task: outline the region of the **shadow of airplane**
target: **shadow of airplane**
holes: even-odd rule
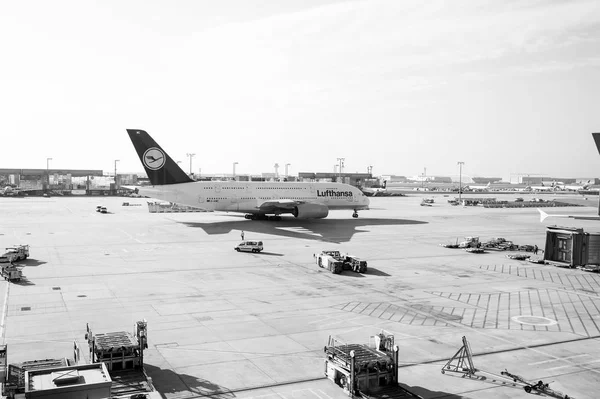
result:
[[[279,221],[246,220],[248,219],[218,222],[179,222],[189,227],[200,228],[210,235],[227,234],[235,230],[246,232],[246,239],[252,233],[265,234],[300,239],[305,239],[328,242],[338,243],[350,241],[355,233],[369,232],[368,226],[390,226],[424,224],[429,223],[423,221],[403,219],[384,219],[370,218],[348,219],[316,219],[312,220],[285,218]]]

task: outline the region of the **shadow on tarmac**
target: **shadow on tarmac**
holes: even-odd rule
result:
[[[163,399],[167,399],[175,394],[185,392],[190,392],[200,396],[204,396],[212,398],[223,399],[235,398],[235,395],[226,388],[206,380],[193,376],[185,374],[179,374],[169,369],[164,369],[148,364],[144,364],[144,368],[148,374],[152,379],[153,384]]]
[[[47,263],[47,262],[29,258],[24,260],[23,260],[18,263],[19,266],[34,267]]]
[[[465,397],[463,396],[454,394],[440,391],[431,391],[423,387],[419,386],[411,386],[403,383],[399,383],[399,385],[412,393],[419,395],[421,397],[427,398],[452,399],[461,399]]]
[[[284,255],[279,253],[267,252],[263,251],[259,253],[258,254],[258,255],[262,255],[275,256],[284,256]]]
[[[32,286],[36,284],[29,280],[24,276],[23,275],[19,281],[12,281],[12,283],[21,286]]]
[[[348,277],[362,278],[366,277],[363,274],[351,271],[344,271],[340,273],[339,276]]]
[[[285,217],[280,221],[247,220],[247,219],[231,221],[201,223],[203,222],[179,222],[189,227],[200,228],[210,235],[217,234],[228,234],[233,231],[244,231],[246,239],[250,239],[252,233],[273,235],[285,237],[338,243],[350,241],[355,233],[369,232],[368,226],[392,226],[422,224],[429,223],[423,221],[404,219],[385,219],[369,218],[347,219],[315,219],[311,220],[290,218]]]
[[[371,275],[387,277],[391,276],[389,274],[372,267],[369,266],[367,270],[367,274]]]

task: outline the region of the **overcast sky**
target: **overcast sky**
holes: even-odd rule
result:
[[[457,161],[464,161],[465,175],[509,177],[518,173],[537,173],[565,177],[600,177],[600,156],[589,133],[600,130],[600,1],[395,0],[337,1],[317,0],[51,1],[8,0],[0,2],[0,123],[2,155],[0,168],[46,168],[46,157],[53,157],[49,167],[113,170],[115,159],[119,159],[118,170],[126,173],[143,170],[126,132],[127,127],[147,130],[163,148],[189,171],[188,153],[194,153],[193,172],[230,174],[235,160],[237,173],[272,172],[274,163],[291,164],[290,173],[332,171],[337,157],[345,157],[345,172],[365,172],[370,164],[374,174],[420,175],[426,166],[428,175],[457,175]]]

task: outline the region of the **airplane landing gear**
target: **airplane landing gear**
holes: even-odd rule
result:
[[[355,209],[354,212],[352,215],[353,218],[358,218],[358,213]]]
[[[282,220],[281,216],[277,215],[267,216],[268,215],[258,214],[245,214],[245,219],[256,220],[261,220],[278,221]]]

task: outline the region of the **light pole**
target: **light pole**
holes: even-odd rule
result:
[[[337,160],[339,163],[339,179],[341,182],[341,177],[343,166],[344,166],[343,161],[344,163],[345,158],[337,158]]]
[[[118,160],[114,160],[114,164],[115,182],[115,192],[118,188],[117,184],[117,162],[121,161],[117,159]]]
[[[190,160],[190,175],[192,175],[192,158],[197,154],[193,153],[186,153],[186,156],[188,156]]]
[[[459,166],[459,202],[461,201],[462,187],[462,165],[465,163],[461,161],[457,162],[457,163]]]
[[[237,162],[233,162],[233,177],[235,181],[236,171],[235,173],[236,165],[239,163]]]
[[[49,161],[53,159],[51,158],[47,158],[47,190],[48,190],[50,186],[49,173]]]

